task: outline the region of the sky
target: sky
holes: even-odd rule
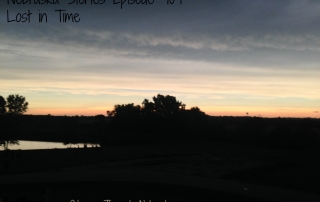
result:
[[[189,108],[196,106],[209,115],[218,116],[246,116],[277,117],[320,117],[320,0],[181,0],[176,0],[168,5],[166,0],[149,0],[147,5],[127,2],[138,2],[132,0],[124,1],[121,9],[121,0],[94,0],[102,4],[93,5],[90,0],[82,4],[71,3],[75,0],[51,0],[54,4],[34,4],[34,0],[26,4],[16,4],[27,0],[0,1],[0,95],[6,98],[9,94],[19,94],[25,96],[30,105],[27,114],[76,115],[89,115],[106,114],[106,110],[112,110],[114,105],[132,103],[140,105],[145,98],[150,100],[158,94],[174,96]],[[60,15],[65,13],[79,15],[75,20],[80,22],[60,22]],[[43,21],[39,23],[39,12],[43,15]],[[77,0],[80,3],[86,0]]]

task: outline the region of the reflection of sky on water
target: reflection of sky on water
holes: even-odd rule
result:
[[[31,141],[19,141],[19,145],[9,145],[8,149],[9,148],[11,150],[16,150],[20,149],[23,150],[42,149],[53,149],[58,148],[56,149],[67,148],[77,148],[79,145],[80,149],[84,147],[84,143],[69,144],[65,145],[64,143],[58,142],[49,142]],[[89,143],[85,144],[90,148],[91,147],[99,146],[99,144]],[[3,145],[1,145],[0,150],[4,150]]]

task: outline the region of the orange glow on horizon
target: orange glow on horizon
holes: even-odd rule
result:
[[[268,118],[279,117],[305,118],[309,117],[312,118],[320,118],[320,114],[313,111],[309,109],[294,109],[296,110],[285,109],[281,110],[271,109],[250,110],[246,111],[240,108],[231,108],[228,110],[224,108],[222,109],[214,109],[210,108],[206,110],[201,108],[199,108],[207,114],[213,116],[244,116]],[[35,109],[31,109],[25,114],[36,115],[47,115],[49,114],[55,116],[77,116],[75,115],[82,116],[80,115],[87,116],[94,116],[100,114],[107,116],[106,111],[114,109],[111,107],[107,107],[103,109],[102,108],[90,109]],[[248,115],[246,114],[248,111]]]
[[[100,109],[44,109],[30,110],[25,114],[36,115],[47,115],[49,114],[55,116],[77,116],[75,115],[82,116],[80,115],[87,116],[94,116],[100,114],[107,115],[106,112],[107,111],[113,108],[107,109],[107,108],[104,110]]]
[[[244,116],[268,118],[280,117],[297,118],[309,118],[307,117],[314,118],[320,118],[320,114],[318,113],[310,112],[310,108],[306,110],[296,110],[292,111],[288,110],[271,110],[265,111],[267,110],[261,111],[263,110],[257,111],[250,111],[252,110],[244,111],[246,110],[240,111],[209,111],[205,112],[209,115],[214,116]],[[246,114],[248,111],[248,115]]]

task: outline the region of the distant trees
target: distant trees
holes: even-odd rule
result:
[[[2,142],[1,142],[4,149],[4,150],[8,150],[9,149],[9,145],[20,145],[19,140],[7,140]]]
[[[22,128],[22,122],[19,116],[14,116],[16,115],[20,115],[27,111],[28,107],[28,101],[27,103],[25,97],[24,97],[17,94],[15,95],[9,95],[6,100],[1,96],[0,97],[0,139],[5,140],[10,140],[10,141],[1,142],[4,144],[4,149],[7,149],[9,144],[14,144],[15,142],[11,140],[15,139],[15,135],[20,133]],[[6,116],[8,115],[14,115],[12,116]]]
[[[149,116],[152,114],[157,114],[158,116],[165,117],[171,116],[175,115],[184,110],[185,110],[185,104],[182,104],[182,102],[177,101],[175,97],[169,95],[163,96],[165,95],[158,94],[158,95],[153,97],[153,102],[149,101],[148,99],[144,99],[142,103],[142,107],[139,105],[135,105],[133,104],[134,103],[118,105],[120,104],[115,105],[113,110],[111,111],[107,111],[107,115],[110,117],[118,117],[125,116],[133,118],[134,117],[143,116],[141,115]]]
[[[130,104],[115,105],[113,110],[112,111],[108,111],[107,113],[109,117],[112,117],[112,124],[116,131],[124,131],[128,132],[130,131],[132,132],[137,131],[141,124],[141,109],[140,105],[135,105],[132,103],[128,103]]]
[[[150,107],[151,105],[152,104],[154,107],[154,112],[164,117],[175,115],[184,110],[185,110],[185,104],[182,104],[182,102],[177,101],[175,97],[169,95],[165,96],[160,94],[158,94],[156,98],[154,95],[153,99],[154,103],[153,103],[148,103]]]
[[[139,105],[134,105],[133,103],[118,105],[120,104],[115,105],[113,111],[107,111],[107,115],[112,118],[112,124],[115,129],[118,130],[134,132],[146,132],[157,133],[161,132],[172,133],[179,131],[186,125],[191,125],[199,121],[195,119],[206,117],[205,113],[201,111],[198,107],[191,108],[191,110],[186,110],[185,107],[186,105],[179,101],[175,97],[168,95],[164,96],[164,95],[159,94],[153,97],[151,101],[144,99],[141,106]]]
[[[100,122],[104,122],[103,121],[105,118],[105,116],[101,114],[97,115],[95,115],[94,118]]]
[[[132,103],[128,104],[124,104],[120,105],[119,104],[115,105],[113,110],[111,111],[107,111],[107,115],[110,117],[120,117],[124,116],[131,117],[135,115],[139,115],[141,107],[139,105],[135,105]]]
[[[15,95],[9,95],[7,98],[7,105],[6,105],[8,109],[8,113],[11,114],[16,115],[20,115],[26,112],[28,108],[28,101],[27,103],[25,97],[21,96],[17,94]]]
[[[1,96],[0,97],[0,115],[2,115],[6,113],[6,103],[5,99]]]
[[[18,94],[14,95],[9,95],[6,100],[1,96],[0,97],[0,115],[7,114],[16,115],[20,115],[26,112],[28,108],[29,103],[27,102],[25,97]]]
[[[202,117],[204,117],[202,116],[206,114],[205,113],[201,111],[198,107],[192,107],[190,110],[191,114],[194,116],[199,117],[197,118]]]

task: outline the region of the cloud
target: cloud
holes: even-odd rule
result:
[[[168,6],[164,3],[159,2],[151,6],[127,6],[122,10],[109,2],[101,6],[85,5],[68,5],[62,2],[61,5],[51,6],[42,6],[28,5],[29,9],[47,11],[49,16],[54,15],[54,9],[62,6],[70,12],[79,12],[84,20],[80,23],[58,23],[53,19],[46,24],[32,23],[28,24],[6,23],[4,19],[0,22],[6,29],[0,32],[3,43],[12,48],[9,52],[19,54],[23,56],[34,57],[25,47],[38,49],[37,56],[61,58],[63,54],[72,57],[74,53],[80,54],[84,57],[93,55],[102,57],[106,55],[124,58],[146,58],[172,60],[182,60],[218,62],[250,67],[287,68],[293,69],[302,68],[318,68],[320,46],[319,28],[320,20],[319,14],[320,2],[308,0],[278,1],[265,1],[261,0],[253,1],[246,0],[241,2],[233,0],[223,1],[202,1],[185,1],[182,5]],[[6,5],[13,13],[26,8],[13,5]],[[61,53],[57,52],[59,48]]]
[[[280,68],[278,67],[294,69],[300,68],[302,64],[307,68],[318,68],[314,66],[319,63],[320,37],[313,35],[302,36],[286,35],[274,35],[270,34],[260,37],[249,36],[241,37],[228,35],[214,38],[204,34],[196,36],[186,34],[166,35],[161,35],[142,33],[135,34],[130,32],[119,33],[114,31],[96,31],[84,29],[69,28],[64,31],[55,29],[60,35],[51,34],[44,36],[37,32],[28,36],[22,40],[14,36],[2,34],[5,46],[11,46],[11,53],[17,52],[21,55],[44,57],[50,57],[63,58],[75,54],[80,54],[84,57],[103,57],[107,55],[115,57],[138,58],[144,59],[147,58],[153,59],[186,60],[216,62],[235,64],[248,67],[267,66],[270,68]],[[25,48],[29,49],[33,49],[36,55],[31,55],[29,51],[24,51]]]
[[[214,1],[200,0],[198,1],[184,1],[183,5],[166,6],[165,1],[159,1],[153,6],[125,6],[122,10],[111,1],[101,6],[69,6],[64,2],[57,6],[7,6],[5,1],[0,2],[0,26],[5,28],[0,30],[0,77],[1,93],[19,91],[35,93],[51,92],[78,95],[111,95],[123,97],[128,96],[136,97],[159,93],[177,95],[187,99],[197,101],[208,107],[209,101],[217,103],[221,106],[227,103],[228,99],[242,100],[241,104],[230,101],[229,105],[260,105],[269,106],[267,102],[279,99],[291,98],[280,103],[299,105],[298,100],[305,106],[312,102],[312,106],[316,106],[313,101],[318,99],[320,58],[320,39],[319,34],[320,30],[319,1],[306,0],[278,1],[252,0],[235,1],[237,0]],[[37,23],[23,24],[6,22],[5,8],[13,13],[30,9],[34,12],[40,10],[48,13],[49,22],[45,24]],[[79,12],[82,19],[80,23],[59,23],[54,8],[64,8],[71,12]],[[251,99],[256,103],[248,103]]]

